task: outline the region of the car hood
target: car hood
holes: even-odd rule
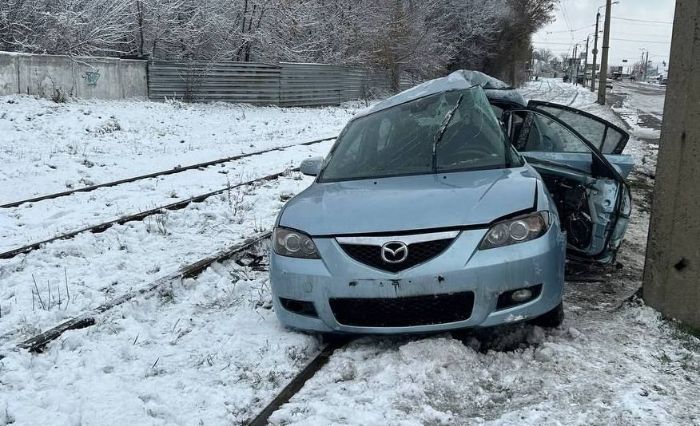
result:
[[[279,218],[279,225],[303,231],[313,236],[378,233],[387,233],[488,224],[497,219],[516,212],[534,208],[537,178],[527,167],[513,169],[504,169],[410,176],[325,183],[316,183],[287,203]]]

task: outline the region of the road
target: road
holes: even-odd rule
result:
[[[638,126],[644,128],[660,131],[662,121],[665,96],[665,86],[659,86],[626,80],[627,81],[613,82],[613,89],[609,91],[608,96],[614,107],[632,127]]]

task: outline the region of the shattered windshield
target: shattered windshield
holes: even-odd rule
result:
[[[350,123],[337,142],[322,173],[320,181],[331,181],[472,170],[479,169],[503,168],[508,166],[507,140],[481,87],[472,88],[438,93],[397,105],[357,119]]]

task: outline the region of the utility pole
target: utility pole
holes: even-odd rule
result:
[[[648,57],[649,53],[647,49],[646,53],[646,57],[644,63],[644,69],[645,77],[644,81],[647,81],[648,79]]]
[[[700,251],[697,244],[700,239],[700,226],[696,212],[700,211],[700,194],[695,186],[700,176],[700,124],[700,44],[700,2],[696,0],[676,0],[670,62],[656,177],[645,264],[643,288],[643,299],[650,306],[660,311],[664,316],[675,319],[700,331]]]
[[[594,39],[594,46],[592,51],[593,55],[593,68],[592,73],[591,84],[590,88],[591,92],[595,92],[596,68],[597,63],[598,43],[599,22],[600,18],[600,12],[599,9],[596,18],[595,30]]]
[[[598,91],[598,97],[597,102],[602,105],[605,105],[607,76],[608,58],[610,32],[612,0],[606,0],[606,9],[604,25],[604,29],[601,64],[601,68]]]
[[[586,43],[584,66],[583,75],[584,75],[583,80],[583,87],[587,86],[586,85],[587,70],[588,60],[588,54],[589,40],[590,36],[587,36]]]
[[[577,85],[577,81],[578,69],[579,61],[577,57],[577,51],[578,43],[574,45],[573,54],[573,65],[574,67],[573,72],[573,76],[572,80],[574,85]]]

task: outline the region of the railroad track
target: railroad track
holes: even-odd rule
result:
[[[323,349],[279,392],[275,398],[271,401],[253,418],[244,423],[249,426],[264,426],[268,425],[269,417],[301,390],[305,383],[326,365],[328,361],[335,351],[345,346],[351,339],[348,338],[344,339],[337,339],[325,345]]]
[[[111,227],[115,225],[122,225],[129,222],[136,221],[140,221],[150,216],[163,213],[165,211],[177,210],[182,209],[193,203],[201,202],[210,197],[225,193],[231,190],[261,182],[275,180],[289,172],[299,170],[298,169],[289,169],[254,179],[227,186],[223,188],[212,191],[175,202],[160,206],[147,210],[132,214],[125,215],[118,218],[97,224],[88,226],[61,234],[55,236],[48,239],[28,244],[5,252],[0,253],[0,259],[9,259],[21,254],[25,254],[39,249],[45,245],[56,241],[70,239],[80,234],[88,232],[97,233],[103,232]]]
[[[25,340],[15,346],[18,348],[32,352],[42,352],[46,345],[60,337],[66,331],[86,328],[96,324],[96,320],[105,313],[137,297],[152,293],[174,282],[187,278],[194,278],[214,263],[235,258],[239,260],[256,251],[270,236],[271,231],[266,231],[250,237],[241,243],[233,245],[220,251],[215,254],[182,267],[174,272],[159,278],[141,287],[137,288],[110,300],[90,310],[69,319],[43,332]],[[4,334],[1,339],[6,339],[17,332]],[[252,254],[252,258],[261,258],[261,256]]]
[[[100,319],[110,311],[134,299],[151,294],[156,294],[161,289],[166,288],[173,283],[189,278],[195,278],[214,263],[230,260],[249,266],[263,258],[259,253],[271,235],[270,230],[251,236],[241,243],[236,244],[224,249],[213,255],[199,260],[182,267],[175,272],[168,274],[69,319],[36,335],[11,345],[6,345],[3,351],[24,350],[34,353],[42,353],[48,344],[58,339],[68,331],[88,328],[97,324]],[[348,338],[336,338],[326,343],[319,353],[309,361],[305,367],[295,375],[287,385],[252,418],[248,420],[245,424],[254,425],[266,425],[270,416],[301,390],[305,383],[325,366],[335,351],[345,346],[352,340]],[[15,332],[0,337],[3,340],[19,333]],[[243,262],[247,257],[251,259],[249,263]],[[4,354],[0,353],[0,360],[4,358]]]
[[[17,207],[24,204],[63,197],[82,192],[90,192],[101,188],[112,187],[141,180],[180,173],[185,171],[197,169],[203,169],[212,166],[240,160],[246,158],[256,156],[275,151],[281,151],[298,146],[308,146],[335,139],[337,137],[334,136],[296,144],[291,144],[263,150],[223,158],[169,169],[98,184],[55,193],[43,195],[7,203],[0,205],[0,208],[10,208]]]

